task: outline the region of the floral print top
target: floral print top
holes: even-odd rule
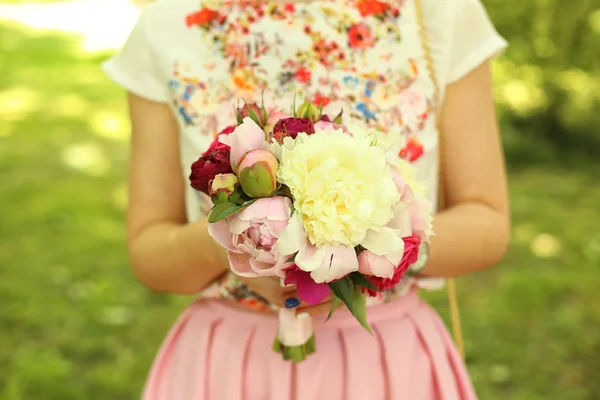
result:
[[[432,46],[425,31],[435,32],[435,26],[423,24],[421,5],[426,5],[429,16],[438,13],[449,22],[453,19],[446,12],[455,8],[469,17],[469,22],[480,22],[482,46],[464,56],[449,76],[459,77],[506,44],[495,32],[478,0],[448,0],[448,8],[433,0],[318,0],[299,2],[244,0],[160,0],[145,11],[121,53],[106,63],[105,69],[111,77],[133,92],[153,100],[170,104],[181,128],[181,157],[183,176],[187,178],[190,166],[209,145],[215,135],[234,120],[233,109],[239,99],[258,102],[264,97],[265,104],[285,110],[290,109],[295,100],[299,102],[308,99],[322,105],[325,113],[336,116],[340,111],[362,120],[391,137],[399,157],[409,160],[417,167],[418,179],[425,184],[432,202],[436,204],[438,164],[436,120],[435,116],[447,76],[443,73],[439,88],[429,71],[440,71],[439,62],[450,58],[434,54],[435,67],[429,68],[426,49]],[[206,291],[204,295],[234,298],[268,310],[268,306],[229,274]],[[211,206],[189,187],[186,202],[189,221],[200,218]],[[453,35],[443,27],[437,33],[436,49],[442,48],[446,37]],[[469,36],[463,43],[479,43]],[[411,283],[403,282],[400,287],[403,292]]]

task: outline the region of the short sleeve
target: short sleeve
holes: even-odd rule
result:
[[[148,6],[142,13],[120,52],[105,62],[102,67],[105,73],[113,80],[128,91],[139,96],[155,102],[164,103],[168,102],[168,90],[164,73],[160,69],[156,52],[151,39],[148,34],[152,25],[151,18],[152,6]]]
[[[448,83],[454,82],[460,79],[487,60],[502,54],[508,43],[498,34],[480,0],[455,0],[453,9],[451,11],[451,41],[450,45]]]

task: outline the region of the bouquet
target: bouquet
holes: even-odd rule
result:
[[[413,167],[391,150],[386,136],[358,122],[344,121],[342,113],[334,117],[325,116],[321,109],[311,102],[305,102],[288,114],[275,110],[268,112],[263,105],[249,104],[236,108],[236,121],[217,136],[207,151],[193,164],[190,178],[192,187],[210,196],[214,205],[208,217],[210,235],[227,250],[231,271],[244,277],[275,276],[281,278],[286,285],[295,285],[300,299],[314,306],[332,295],[331,315],[341,302],[369,332],[366,316],[366,297],[381,296],[381,292],[394,287],[417,259],[420,251],[431,235],[431,208],[415,179]],[[273,350],[282,353],[284,359],[299,362],[315,351],[314,327],[310,315],[283,308],[279,310],[279,328]]]

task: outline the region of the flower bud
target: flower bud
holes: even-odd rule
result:
[[[246,194],[252,198],[271,197],[279,186],[277,179],[278,162],[275,156],[266,150],[252,150],[245,154],[240,161],[238,168],[238,175],[242,189]]]
[[[312,123],[319,121],[321,117],[321,113],[318,107],[311,102],[306,101],[297,109],[297,118],[308,118]]]
[[[239,112],[241,119],[248,117],[252,119],[262,128],[264,127],[267,121],[267,116],[265,111],[259,106],[255,103],[250,104],[246,103]]]
[[[209,193],[214,204],[217,204],[225,202],[234,202],[238,200],[240,196],[239,185],[239,181],[236,175],[232,173],[227,173],[225,174],[218,174],[211,182],[209,188]]]

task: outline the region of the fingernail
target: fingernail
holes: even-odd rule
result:
[[[287,299],[286,299],[284,304],[286,309],[287,307],[288,309],[298,307],[300,304],[300,300],[296,298],[289,298]]]

